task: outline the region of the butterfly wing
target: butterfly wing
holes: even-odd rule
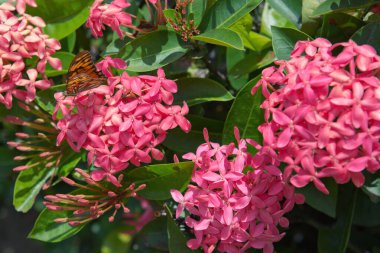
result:
[[[82,51],[76,55],[69,68],[68,75],[66,81],[67,86],[66,87],[66,95],[74,95],[79,92],[97,87],[104,84],[107,84],[107,80],[103,73],[97,70],[92,60],[91,55],[88,51]]]

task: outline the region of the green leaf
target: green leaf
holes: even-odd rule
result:
[[[28,238],[30,238],[46,242],[59,242],[68,238],[78,233],[84,226],[84,224],[77,226],[71,226],[67,223],[56,223],[54,220],[58,218],[67,217],[69,216],[70,212],[64,211],[51,211],[45,208],[40,214],[37,219],[31,232],[29,233]]]
[[[363,26],[364,22],[361,20],[345,13],[334,13],[328,14],[323,16],[323,22],[321,27],[318,33],[318,37],[322,37],[328,39],[330,42],[335,43],[343,41],[347,41],[359,28]]]
[[[170,191],[172,189],[177,189],[181,191],[185,190],[190,180],[193,170],[194,164],[191,162],[183,162],[181,163],[165,164],[153,165],[136,168],[127,172],[125,175],[127,180],[133,182],[137,185],[145,184],[146,188],[138,192],[139,195],[149,200],[166,200],[171,198]]]
[[[51,37],[51,38],[55,38],[59,40],[66,37],[72,33],[80,27],[85,23],[89,15],[89,9],[87,8],[83,8],[79,13],[67,20],[63,20],[59,22],[49,23],[47,23],[46,27],[44,27],[43,31]]]
[[[124,59],[128,66],[127,68],[129,71],[140,72],[150,71],[166,65],[177,60],[184,55],[189,50],[189,45],[187,44],[178,37],[175,32],[169,31],[162,30],[149,33],[130,42],[123,47],[117,55],[117,57]]]
[[[317,30],[320,26],[321,21],[318,19],[312,17],[313,10],[315,10],[321,3],[325,1],[326,0],[302,0],[302,26],[301,30],[306,33],[312,35],[314,35]]]
[[[283,15],[295,25],[298,27],[301,23],[302,4],[300,4],[300,0],[268,0],[268,2],[272,8],[273,7],[278,13],[280,13]]]
[[[235,32],[229,29],[224,28],[220,28],[220,29],[211,30],[196,36],[192,36],[194,40],[202,41],[208,43],[227,47],[234,48],[240,50],[244,50],[244,48],[242,40],[239,35]]]
[[[32,207],[35,201],[36,196],[38,195],[46,181],[51,177],[55,170],[51,168],[45,168],[42,166],[36,166],[20,172],[17,178],[14,189],[13,204],[17,211],[26,212]],[[35,159],[27,164],[31,164],[37,161]]]
[[[337,217],[336,216],[336,212],[338,193],[338,187],[336,183],[331,179],[322,180],[330,192],[328,196],[317,190],[313,184],[310,184],[305,187],[296,190],[301,193],[305,196],[306,202],[309,205],[313,208],[333,218]]]
[[[271,47],[271,39],[265,36],[258,33],[252,31],[253,19],[253,17],[249,14],[248,14],[242,18],[237,22],[229,28],[239,34],[243,42],[244,47],[246,47],[254,51],[261,51],[267,48]]]
[[[158,217],[150,222],[144,226],[140,232],[135,236],[134,241],[134,246],[130,253],[155,253],[168,252],[168,242],[167,233],[163,232],[167,230],[167,217]]]
[[[60,85],[56,85],[52,86],[48,89],[37,92],[36,103],[44,110],[50,114],[54,114],[53,113],[55,107],[56,101],[54,97],[54,94],[59,91],[64,91],[66,86],[66,84],[62,84]]]
[[[231,107],[224,125],[223,136],[223,143],[227,144],[235,141],[234,132],[234,128],[235,126],[239,128],[241,138],[249,138],[261,142],[262,138],[261,134],[258,130],[258,126],[264,122],[264,111],[260,107],[260,106],[264,99],[259,89],[252,97],[251,92],[252,88],[256,85],[261,76],[258,76],[249,82],[241,89],[237,95],[235,100]]]
[[[271,27],[275,26],[280,27],[292,28],[296,29],[297,27],[281,13],[278,12],[267,3],[266,3],[262,14],[261,21],[260,33],[266,35],[272,38],[272,34]]]
[[[369,196],[366,195],[363,191],[359,191],[357,201],[353,223],[356,225],[364,226],[369,227],[379,226],[380,224],[380,215],[379,217],[380,209],[380,203],[375,203],[370,200]]]
[[[312,39],[311,37],[304,33],[298,30],[289,28],[272,27],[272,32],[273,36],[272,38],[273,48],[277,59],[282,60],[289,60],[290,58],[290,53],[292,52],[297,41],[302,40]]]
[[[226,55],[226,61],[227,71],[228,75],[227,76],[229,81],[234,89],[238,90],[246,84],[250,75],[247,74],[236,76],[232,75],[231,72],[232,68],[239,62],[243,60],[246,56],[244,51],[242,51],[230,48],[227,48]]]
[[[168,240],[169,252],[172,253],[180,253],[178,252],[185,253],[192,253],[193,251],[187,247],[186,242],[187,244],[187,239],[183,233],[180,230],[173,220],[174,219],[170,216],[172,215],[167,215],[167,228]]]
[[[214,4],[207,10],[205,15],[199,27],[201,31],[206,31],[213,30],[217,28],[227,28],[232,25],[247,14],[257,7],[263,0],[238,0],[240,1],[232,0],[219,0]]]
[[[368,184],[366,183],[363,187],[365,191],[375,196],[380,197],[380,178],[377,178]]]
[[[192,1],[188,8],[189,8],[189,13],[193,13],[194,17],[194,23],[197,28],[200,23],[201,23],[203,16],[206,10],[207,4],[207,0],[195,0],[197,1]]]
[[[126,233],[127,229],[124,225],[122,227],[113,230],[109,233],[107,234],[101,247],[101,253],[128,253],[130,247],[132,243],[132,237],[130,234]]]
[[[26,12],[33,16],[38,16],[42,18],[46,23],[46,27],[44,28],[44,32],[51,36],[49,37],[55,38],[59,40],[69,35],[86,22],[89,14],[89,7],[94,0],[85,0],[81,1],[73,0],[38,0],[36,1],[38,8],[28,7]]]
[[[104,56],[114,54],[118,54],[121,48],[122,49],[128,42],[132,41],[132,39],[128,37],[125,36],[124,38],[120,39],[116,32],[114,32],[113,35],[112,41],[108,44],[106,48],[102,53],[101,55],[104,57]]]
[[[169,131],[167,136],[163,144],[165,146],[173,151],[177,153],[182,154],[189,152],[193,152],[197,149],[199,145],[205,142],[203,134],[203,129],[207,128],[210,140],[214,142],[220,143],[222,139],[223,123],[222,121],[202,117],[194,115],[187,115],[186,118],[191,122],[192,128],[189,133],[185,133],[181,130],[177,128]]]
[[[213,80],[205,78],[183,78],[178,80],[177,81],[178,89],[178,93],[174,97],[174,104],[181,104],[184,100],[190,106],[207,102],[214,101],[231,101],[234,97],[226,90],[224,86]]]
[[[354,189],[351,184],[347,184],[339,186],[338,208],[338,212],[337,214],[338,220],[335,225],[331,228],[323,228],[325,227],[319,229],[318,246],[318,253],[344,253],[346,252],[351,233],[351,228],[357,202],[357,197],[358,189]]]
[[[380,22],[374,22],[366,25],[361,28],[354,33],[351,38],[353,40],[360,45],[364,44],[368,44],[374,47],[379,54],[380,52]]]
[[[380,0],[365,0],[367,1],[359,0],[327,0],[323,2],[313,11],[313,16],[317,16],[333,12],[339,11],[343,11],[353,9],[365,8],[374,4],[380,2]]]
[[[73,32],[66,37],[60,41],[61,45],[62,46],[61,51],[64,51],[72,53],[74,49],[76,41],[76,32]]]
[[[258,53],[259,52],[251,52],[248,54],[241,60],[234,65],[229,73],[233,76],[240,76],[246,74],[248,74],[258,69],[260,69],[270,64],[274,61],[275,57],[273,51],[269,51],[265,52],[266,51]]]
[[[58,58],[61,60],[62,64],[62,70],[57,70],[53,68],[49,65],[46,66],[46,69],[45,74],[49,77],[54,77],[59,75],[66,74],[71,63],[75,56],[74,54],[67,52],[60,51],[54,54],[55,59],[56,58]]]

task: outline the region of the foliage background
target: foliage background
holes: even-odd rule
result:
[[[232,13],[217,12],[218,18],[232,17],[225,26],[216,26],[198,16],[202,32],[190,52],[182,41],[174,39],[176,34],[159,31],[131,43],[132,50],[145,43],[157,56],[153,64],[138,49],[131,57],[127,49],[118,55],[129,55],[129,71],[153,70],[166,55],[160,55],[164,48],[148,44],[153,41],[177,52],[181,60],[164,67],[165,71],[170,77],[179,79],[180,92],[176,97],[176,101],[186,100],[191,107],[193,129],[188,136],[175,129],[168,137],[164,145],[173,153],[181,154],[194,150],[203,141],[201,130],[205,125],[209,128],[212,140],[227,143],[233,139],[232,128],[236,123],[245,129],[254,129],[261,123],[254,118],[261,114],[258,109],[260,98],[250,99],[250,90],[262,68],[272,63],[275,55],[278,59],[287,59],[296,41],[313,37],[326,37],[332,42],[346,41],[350,38],[361,44],[366,43],[373,45],[380,53],[380,19],[378,14],[367,16],[371,6],[380,1],[316,0],[292,0],[240,1],[240,6]],[[376,179],[378,175],[368,175],[366,188],[358,190],[346,185],[338,187],[333,182],[327,182],[331,195],[324,196],[311,187],[301,190],[307,196],[307,204],[297,207],[290,215],[291,225],[286,237],[276,245],[276,252],[288,253],[318,252],[322,253],[343,252],[341,246],[344,241],[350,239],[347,252],[380,252],[380,224],[379,183]],[[52,244],[26,239],[38,214],[43,208],[40,195],[33,209],[27,214],[17,213],[12,205],[13,185],[18,176],[10,171],[17,163],[12,160],[17,152],[7,147],[6,142],[14,139],[14,133],[24,129],[2,122],[0,126],[0,251],[5,253],[20,252],[103,252],[139,252],[127,249],[132,239],[120,233],[125,228],[116,222],[111,224],[105,219],[93,222],[76,236],[60,243]],[[88,15],[88,7],[92,1],[58,0],[37,0],[38,9],[29,8],[28,12],[33,15],[41,16],[48,24],[45,30],[52,37],[60,39],[63,49],[58,55],[63,60],[63,71],[49,70],[52,77],[64,74],[78,49],[90,49],[100,55],[118,53],[129,39],[120,40],[109,31],[103,38],[95,40],[83,25]],[[163,229],[167,228],[166,217],[160,217],[138,234],[134,242],[142,244],[147,240],[151,243],[144,252],[162,252],[167,246],[167,237]],[[14,105],[11,112],[0,106],[0,117],[10,114],[20,115],[24,112]],[[259,138],[256,131],[245,131],[242,137]],[[49,107],[52,93],[46,92],[42,97]],[[250,14],[244,12],[248,6],[257,6]],[[146,16],[148,11],[142,7],[137,15]],[[220,28],[219,34],[206,34],[214,28]],[[137,12],[140,0],[130,9]],[[218,0],[231,5],[229,0]],[[239,115],[250,115],[247,120]],[[57,190],[68,190],[59,185]],[[216,1],[208,0],[209,5]],[[199,78],[209,76],[207,80]],[[173,41],[178,44],[169,44]]]

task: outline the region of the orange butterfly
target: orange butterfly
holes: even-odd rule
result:
[[[82,51],[76,55],[71,64],[68,71],[68,75],[66,81],[66,94],[64,95],[71,96],[75,95],[79,92],[95,88],[101,85],[107,85],[107,79],[102,72],[97,70],[92,60],[90,52],[86,51]]]

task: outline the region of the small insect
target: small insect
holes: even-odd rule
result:
[[[65,96],[71,96],[75,95],[80,92],[83,91],[95,88],[101,85],[107,85],[107,79],[102,72],[97,70],[92,60],[90,52],[86,51],[82,51],[76,55],[71,64],[68,71],[68,75],[66,81],[66,89]]]

